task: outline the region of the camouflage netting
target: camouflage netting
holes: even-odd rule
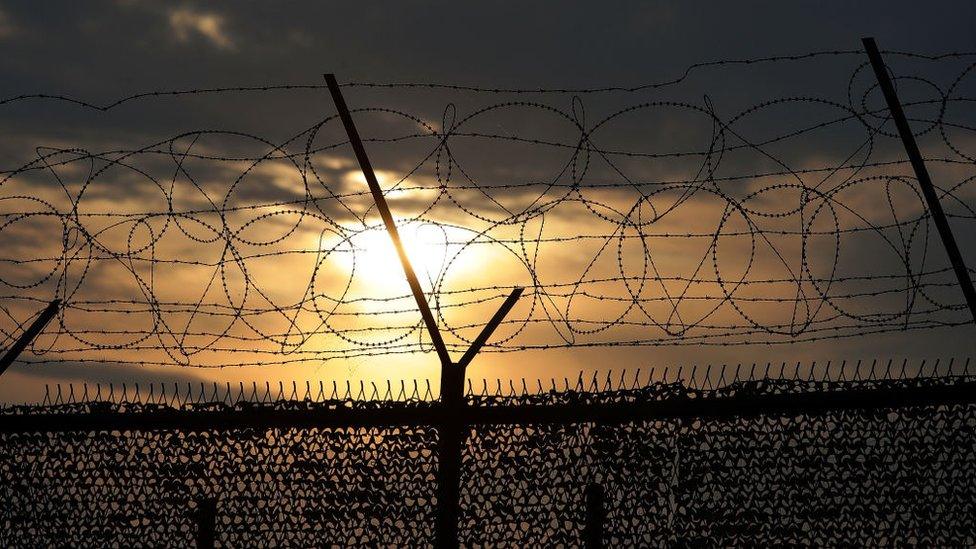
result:
[[[927,545],[972,545],[976,540],[972,517],[976,507],[976,407],[958,406],[949,408],[915,408],[895,412],[839,413],[822,416],[680,422],[642,422],[607,428],[590,425],[478,428],[470,439],[475,451],[468,453],[463,500],[463,532],[467,542],[516,541],[549,546],[557,544],[578,545],[584,521],[583,488],[588,481],[603,484],[608,497],[605,541],[613,546],[672,546],[677,542],[710,546],[786,544],[858,545],[906,540]]]
[[[605,542],[615,545],[891,544],[897,539],[931,546],[976,545],[976,405],[956,404],[747,418],[638,421],[613,426],[584,422],[537,425],[479,425],[472,428],[462,462],[461,537],[465,545],[579,546],[585,520],[584,488],[594,482],[606,490]],[[200,497],[217,497],[217,543],[226,546],[305,546],[325,544],[423,545],[434,539],[437,431],[430,426],[403,426],[395,428],[239,429],[0,434],[0,546],[139,546],[192,545],[196,530],[194,504]],[[478,405],[519,404],[530,406],[578,400],[646,401],[679,398],[673,385],[598,394],[474,399]],[[757,393],[830,390],[833,386],[792,381],[789,385],[739,386]],[[726,392],[697,393],[703,398],[722,398]],[[915,380],[884,382],[900,386],[919,384]],[[54,409],[34,409],[28,413],[59,413]],[[19,421],[10,412],[2,420]]]
[[[200,496],[219,496],[217,524],[218,539],[228,546],[275,545],[309,546],[323,542],[353,543],[375,539],[401,545],[433,537],[433,512],[430,500],[435,484],[436,461],[429,449],[436,435],[430,430],[329,429],[305,429],[301,430],[177,432],[120,432],[14,435],[4,438],[2,454],[4,505],[0,546],[153,546],[192,545],[196,534],[193,509]]]

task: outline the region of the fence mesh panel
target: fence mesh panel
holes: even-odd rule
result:
[[[588,420],[585,414],[547,423],[472,423],[462,459],[461,540],[466,545],[580,545],[585,521],[585,488],[595,482],[606,489],[605,542],[616,545],[890,544],[897,540],[929,545],[973,545],[976,539],[972,518],[976,499],[976,404],[950,403],[858,409],[827,407],[800,413],[764,412],[716,417],[682,417],[606,422]],[[100,411],[120,417],[119,429],[40,433],[8,428],[0,436],[0,546],[140,546],[188,545],[196,536],[195,501],[217,498],[216,540],[224,546],[305,546],[321,544],[421,545],[433,542],[436,510],[437,425],[407,424],[385,427],[249,428],[218,424],[205,429],[132,430],[122,419],[152,413],[155,407],[124,411],[119,404],[86,403],[51,407],[7,408],[4,420],[13,423],[39,415]],[[632,409],[689,399],[760,398],[770,395],[815,395],[820,398],[851,387],[876,391],[944,386],[973,381],[969,376],[942,379],[900,379],[880,381],[750,381],[712,390],[695,390],[672,384],[658,384],[634,390],[470,398],[473,408],[511,407],[524,411],[572,403],[623,403]],[[328,406],[284,401],[261,405],[268,409]],[[371,411],[405,404],[369,403]],[[431,403],[415,402],[406,407],[434,407]],[[168,410],[189,416],[199,410]]]

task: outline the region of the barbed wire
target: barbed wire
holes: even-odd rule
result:
[[[353,108],[370,149],[392,158],[383,182],[449,348],[464,350],[510,288],[529,288],[486,351],[503,352],[574,347],[782,344],[956,326],[970,322],[913,176],[902,158],[861,52],[830,52],[695,64],[676,79],[641,86],[574,89],[505,89],[434,83],[345,83],[377,93],[414,88],[418,94],[464,92],[470,102],[444,102],[440,124],[421,108],[385,105]],[[360,186],[336,115],[329,113],[281,140],[235,129],[193,129],[130,147],[43,146],[29,162],[0,172],[0,285],[6,286],[0,332],[7,342],[32,319],[37,305],[58,297],[64,307],[24,360],[35,364],[90,363],[211,367],[313,363],[329,360],[425,353],[432,351],[364,185]],[[950,217],[961,224],[976,219],[972,186],[976,156],[967,137],[976,127],[952,108],[969,105],[975,53],[924,55],[889,51],[909,116],[926,144],[927,163],[945,177],[935,183]],[[696,103],[649,95],[685,84],[690,75],[709,69],[825,60],[848,61],[843,100],[811,95],[773,96],[736,109],[718,106],[709,95]],[[5,108],[35,100],[53,100],[103,112],[138,100],[320,90],[317,84],[143,92],[100,104],[60,95],[22,95],[0,101]],[[945,83],[925,75],[927,63],[959,62]],[[803,142],[836,131],[826,150]],[[818,113],[789,118],[780,113],[805,109]],[[921,72],[907,72],[902,62],[921,63]],[[669,131],[650,124],[654,120],[671,124]]]

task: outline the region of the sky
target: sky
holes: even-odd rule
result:
[[[343,92],[354,113],[382,182],[426,288],[437,286],[442,326],[457,358],[513,285],[531,287],[497,335],[512,353],[482,353],[469,369],[469,378],[575,378],[577,373],[684,365],[969,356],[973,331],[933,229],[917,218],[924,210],[905,164],[900,144],[876,118],[825,123],[859,108],[882,108],[860,50],[861,36],[874,36],[883,50],[931,55],[976,52],[976,7],[967,2],[749,3],[619,3],[599,9],[588,3],[375,3],[367,7],[313,3],[116,2],[0,2],[0,99],[44,93],[98,106],[151,91],[294,85],[301,89],[144,97],[102,111],[77,103],[36,97],[0,103],[0,212],[3,216],[2,329],[9,334],[55,294],[69,302],[55,334],[51,330],[0,379],[0,401],[36,400],[44,383],[226,382],[437,378],[439,368],[432,352],[389,355],[388,349],[416,351],[422,336],[407,291],[320,76],[332,71],[342,83],[437,83],[496,89],[573,89],[573,93],[492,93],[442,88],[345,86]],[[916,121],[947,120],[918,136],[937,184],[955,188],[947,204],[965,257],[976,257],[972,228],[973,128],[971,54],[932,61],[893,55],[894,70],[924,78],[899,80],[899,91]],[[847,51],[791,61],[719,64],[710,62]],[[729,298],[716,282],[685,283],[681,277],[716,278],[739,283]],[[924,293],[906,288],[905,272],[928,272]],[[816,334],[874,332],[881,325],[886,333],[822,340]],[[172,208],[184,216],[143,216]],[[944,111],[931,100],[950,94]],[[588,93],[583,88],[640,88]],[[729,125],[715,141],[717,119]],[[61,215],[17,217],[42,210]],[[590,139],[580,152],[580,127]],[[901,322],[920,329],[890,331]],[[707,153],[717,142],[731,149]],[[798,284],[761,281],[798,278]]]

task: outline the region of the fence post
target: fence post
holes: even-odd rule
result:
[[[438,465],[436,545],[440,547],[459,547],[458,535],[461,455],[464,439],[465,419],[464,384],[466,368],[523,293],[523,288],[514,288],[503,304],[489,321],[457,364],[452,361],[425,296],[401,242],[395,223],[336,79],[333,74],[324,74],[326,83],[384,224],[397,252],[402,268],[441,363],[441,388],[438,429]]]
[[[60,304],[60,299],[55,299],[42,311],[30,326],[26,329],[18,340],[11,346],[0,360],[0,375],[2,375],[6,370],[18,357],[23,351],[40,333],[51,319],[57,314]]]
[[[345,129],[383,222],[398,255],[406,279],[420,311],[433,345],[442,364],[442,369],[451,364],[451,360],[425,296],[401,241],[396,225],[374,172],[362,142],[334,75],[326,73],[325,78],[333,100]]]
[[[197,525],[196,545],[197,549],[213,549],[215,545],[216,500],[211,498],[202,498],[197,501],[196,513]]]
[[[603,548],[603,536],[605,520],[605,497],[603,488],[600,484],[591,483],[586,486],[585,491],[586,522],[584,528],[583,539],[584,537],[584,546],[589,549]]]
[[[957,245],[935,189],[894,88],[883,60],[874,39],[866,36],[862,41],[885,99],[921,188],[923,194],[956,276],[974,320],[976,323],[976,291]]]

